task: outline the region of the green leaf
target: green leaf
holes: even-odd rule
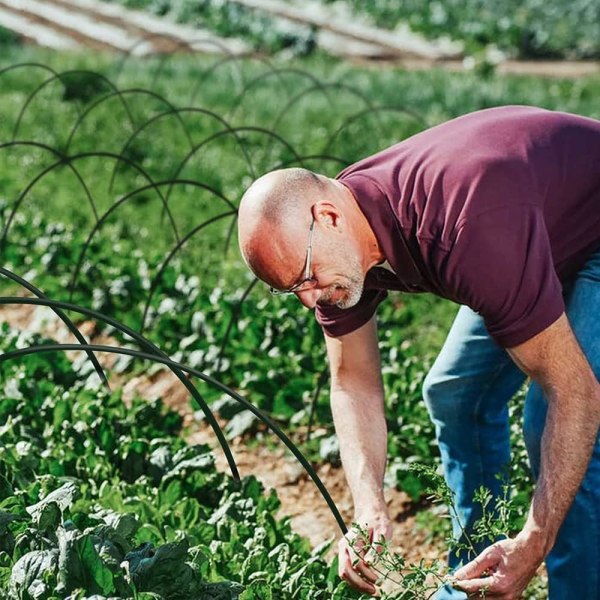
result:
[[[61,510],[56,502],[49,502],[41,507],[40,511],[37,514],[36,524],[39,530],[43,532],[46,531],[54,531],[58,526],[61,520]]]
[[[92,578],[94,585],[89,587],[93,589],[85,590],[96,593],[109,594],[115,592],[114,577],[110,569],[106,566],[98,554],[90,536],[83,536],[77,543],[77,551],[81,559],[82,564],[85,569],[87,574]]]

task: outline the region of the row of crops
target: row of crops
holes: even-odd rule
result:
[[[412,30],[432,39],[444,37],[463,42],[466,53],[477,55],[492,45],[512,57],[527,58],[600,58],[600,5],[594,0],[551,0],[544,2],[536,0],[494,2],[490,0],[440,0],[433,2],[382,0],[321,0],[325,4],[344,4],[364,21],[386,29],[393,29],[407,23]],[[285,49],[301,56],[312,52],[316,47],[314,27],[290,22],[232,0],[121,0],[127,7],[147,9],[155,14],[164,15],[179,22],[210,28],[223,36],[243,37],[257,49],[273,52]]]
[[[322,558],[329,545],[311,551],[306,541],[291,531],[288,520],[276,521],[273,516],[279,505],[275,492],[265,494],[259,482],[251,476],[238,481],[214,471],[214,458],[206,446],[188,446],[179,435],[182,417],[164,408],[159,399],[152,403],[136,398],[126,407],[119,392],[110,394],[100,386],[88,386],[86,373],[75,370],[64,356],[45,354],[27,357],[17,362],[3,362],[0,368],[4,387],[0,409],[2,449],[0,457],[0,597],[15,600],[104,598],[234,600],[286,598],[355,598]],[[6,324],[1,331],[1,352],[47,341],[11,330]]]
[[[351,162],[440,121],[480,108],[509,103],[533,104],[600,117],[596,100],[600,85],[594,78],[566,81],[492,77],[357,69],[320,56],[286,64],[232,58],[161,57],[144,61],[84,55],[59,56],[38,50],[7,50],[0,68],[0,244],[3,265],[37,286],[50,298],[96,310],[142,334],[175,361],[196,369],[243,395],[293,438],[312,461],[322,460],[319,452],[333,436],[322,335],[311,314],[293,299],[271,297],[242,265],[235,238],[236,205],[245,188],[256,176],[281,166],[302,165],[331,176]],[[217,472],[207,448],[186,446],[180,434],[181,420],[155,403],[136,401],[126,409],[118,391],[104,391],[89,360],[75,366],[55,352],[0,363],[3,385],[0,439],[0,590],[10,598],[158,597],[163,598],[353,598],[323,557],[328,547],[311,551],[307,543],[274,517],[278,502],[251,478],[239,482]],[[457,307],[429,296],[391,296],[380,311],[380,336],[389,438],[388,482],[420,500],[426,489],[409,465],[436,466],[433,431],[421,399],[421,383]],[[266,427],[216,386],[202,384],[197,390],[221,417],[238,421],[229,434],[251,436]],[[526,508],[529,488],[522,446],[515,434],[515,506]],[[122,356],[113,368],[124,378],[158,369],[152,361]],[[47,342],[4,330],[2,352]],[[109,333],[127,348],[137,347],[130,338],[98,319],[97,332]],[[3,295],[23,294],[22,288],[3,278]],[[306,435],[318,425],[318,435]]]
[[[464,42],[467,52],[478,53],[488,46],[493,45],[513,57],[528,58],[581,58],[600,57],[600,5],[594,0],[505,0],[501,2],[490,0],[439,0],[432,2],[421,2],[417,0],[371,0],[365,3],[358,0],[344,0],[359,13],[371,17],[376,24],[383,28],[393,28],[404,21],[413,29],[432,39],[447,36]],[[330,3],[338,0],[323,0]]]

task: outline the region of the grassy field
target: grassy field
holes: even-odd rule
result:
[[[56,54],[28,48],[12,48],[0,57],[0,212],[3,264],[29,279],[58,301],[72,299],[119,319],[146,334],[167,353],[214,376],[272,415],[288,431],[308,424],[314,400],[316,422],[332,432],[322,335],[311,314],[293,299],[271,298],[263,285],[254,285],[240,258],[235,237],[235,209],[244,190],[258,175],[285,165],[302,165],[331,176],[349,163],[447,119],[481,108],[509,104],[528,104],[600,118],[598,77],[567,80],[426,71],[359,67],[318,55],[281,64],[259,59],[231,60],[192,56],[175,56],[142,60],[93,54]],[[404,467],[411,462],[433,463],[436,455],[432,429],[421,399],[420,386],[429,365],[440,348],[457,306],[430,295],[391,295],[380,309],[380,333],[391,461],[398,468],[397,485],[417,497],[422,491]],[[304,448],[318,460],[319,439]],[[207,389],[207,400],[220,400],[222,393]],[[515,445],[522,468],[524,458],[522,444]]]
[[[235,208],[243,191],[255,177],[276,167],[300,164],[331,176],[345,165],[434,124],[476,109],[507,104],[531,104],[600,118],[598,77],[567,80],[522,77],[358,67],[320,55],[281,64],[259,59],[238,60],[195,56],[173,56],[142,60],[93,54],[58,54],[25,48],[5,51],[0,78],[0,137],[5,145],[0,153],[0,198],[3,202],[4,255],[12,266],[58,300],[67,300],[77,264],[80,268],[73,298],[140,329],[143,324],[151,339],[168,352],[194,361],[287,422],[301,410],[305,414],[293,422],[305,423],[317,384],[326,370],[321,334],[311,315],[293,299],[272,299],[260,283],[250,290],[242,308],[237,305],[252,281],[239,256],[235,236]],[[391,427],[399,436],[391,443],[392,454],[431,454],[431,431],[420,397],[420,381],[441,345],[457,306],[430,295],[396,295],[380,308],[381,342]],[[318,397],[316,418],[331,426],[325,391]],[[406,435],[414,424],[425,428],[417,450],[411,448]],[[18,204],[21,218],[11,221],[12,210]],[[167,269],[163,261],[173,255]]]
[[[125,195],[131,197],[107,217],[107,223],[126,223],[151,233],[135,241],[142,252],[167,253],[179,240],[205,220],[225,215],[187,242],[181,255],[188,268],[212,285],[216,276],[225,276],[229,283],[247,279],[233,238],[224,257],[224,249],[235,217],[229,213],[253,178],[278,166],[301,164],[332,176],[343,166],[429,126],[470,111],[503,104],[530,104],[599,118],[600,78],[564,80],[501,76],[480,77],[475,73],[446,73],[440,70],[408,72],[397,69],[359,68],[321,56],[278,65],[259,60],[226,60],[186,56],[124,61],[111,56],[85,55],[57,55],[31,49],[6,51],[1,66],[36,63],[2,72],[0,90],[0,136],[5,143],[13,139],[47,145],[45,149],[22,145],[4,148],[0,154],[0,194],[10,206],[45,169],[50,169],[25,195],[21,207],[72,225],[88,234],[96,219],[90,200],[100,216]],[[427,340],[420,350],[436,351],[453,310],[428,297],[402,298],[395,303],[407,307],[400,320],[404,326],[418,321],[418,327],[406,332],[408,339]],[[151,182],[167,182],[175,178],[183,182],[152,188]],[[75,171],[61,163],[61,153],[70,157]],[[266,297],[259,286],[255,297]],[[235,135],[227,128],[241,128]],[[86,193],[77,173],[88,187]],[[423,337],[423,327],[431,334]]]

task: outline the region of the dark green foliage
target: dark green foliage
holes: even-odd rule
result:
[[[60,75],[60,80],[64,87],[63,98],[66,101],[72,101],[77,100],[86,103],[97,97],[111,90],[110,86],[106,80],[98,74],[93,72],[79,71],[65,73]]]
[[[253,476],[238,482],[214,470],[214,459],[205,446],[187,446],[179,434],[181,419],[163,408],[160,402],[148,403],[136,397],[127,408],[117,393],[110,394],[89,382],[66,362],[53,359],[50,354],[37,355],[36,380],[25,377],[27,365],[1,363],[5,386],[0,403],[0,473],[0,593],[8,593],[11,599],[50,600],[98,595],[119,598],[144,598],[143,591],[163,600],[245,600],[256,597],[259,578],[278,597],[324,599],[344,588],[322,559],[330,544],[311,552],[307,541],[292,533],[288,520],[273,517],[280,505],[273,490],[268,496]],[[0,343],[2,352],[41,341],[13,332],[4,326]],[[347,598],[359,597],[346,589]]]
[[[20,36],[12,31],[3,27],[0,24],[0,48],[8,46],[12,46],[17,45],[20,41]]]
[[[189,543],[186,562],[203,584],[230,580],[246,587],[240,598],[284,598],[294,588],[298,598],[348,599],[350,595],[337,580],[335,564],[325,568],[321,559],[310,555],[306,542],[292,536],[286,523],[273,519],[278,506],[274,496],[261,496],[259,483],[250,478],[238,485],[216,473],[206,448],[187,448],[178,437],[182,418],[161,408],[160,402],[135,402],[125,411],[118,393],[109,395],[98,389],[89,361],[84,356],[73,371],[60,353],[26,357],[17,365],[0,364],[3,385],[0,411],[0,591],[6,588],[13,564],[27,553],[57,549],[61,527],[72,537],[69,550],[75,570],[64,579],[92,589],[132,589],[121,565],[127,553],[148,542],[156,553],[165,544]],[[196,56],[142,61],[131,59],[118,74],[121,89],[150,86],[178,106],[208,107],[237,125],[271,126],[303,154],[319,153],[336,130],[328,151],[350,162],[440,121],[480,108],[511,103],[533,104],[598,117],[598,78],[583,78],[575,81],[428,72],[358,69],[322,58],[278,65],[298,67],[327,82],[340,82],[382,105],[408,110],[351,118],[365,107],[349,90],[313,91],[281,116],[289,100],[313,84],[300,74],[277,73],[239,95],[245,83],[270,71],[256,60],[225,64],[206,76],[215,61]],[[284,430],[304,436],[318,383],[323,385],[315,406],[312,441],[304,447],[316,461],[321,442],[332,436],[322,335],[312,316],[293,299],[270,298],[263,285],[256,285],[241,308],[237,305],[251,280],[235,249],[235,235],[228,253],[223,248],[232,217],[204,230],[164,271],[151,302],[144,332],[167,353],[229,384],[282,423]],[[432,427],[421,399],[421,383],[457,307],[432,296],[391,294],[378,313],[391,464],[388,480],[418,499],[425,493],[423,481],[410,470],[411,463],[436,464]],[[75,287],[73,301],[102,310],[139,330],[150,287],[175,239],[155,190],[136,192],[133,202],[118,209],[93,237]],[[39,182],[25,198],[8,235],[2,263],[34,282],[55,299],[68,300],[72,273],[95,220],[85,192],[65,164]],[[140,95],[128,97],[133,124],[117,97],[95,107],[73,136],[71,151],[121,151],[132,132],[167,107]],[[128,145],[124,155],[145,168],[157,181],[172,177],[189,148],[180,122],[171,116],[154,122]],[[253,176],[236,143],[222,137],[203,148],[182,175],[212,186],[235,204]],[[18,137],[63,148],[78,116],[79,102],[64,102],[60,79],[36,96],[23,116]],[[56,157],[31,147],[4,149],[0,155],[1,225],[5,225],[21,191]],[[119,166],[113,189],[108,186],[114,162],[100,158],[76,163],[102,215],[117,199],[148,183],[129,167]],[[4,118],[0,122],[5,141],[9,139],[24,100],[50,75],[31,69],[5,73],[0,90]],[[218,198],[188,185],[174,188],[169,198],[181,235],[223,209]],[[256,134],[244,133],[243,141],[258,175],[291,157],[290,151]],[[523,515],[530,487],[524,448],[520,444],[518,401],[514,405],[513,445],[517,462],[512,491]],[[54,56],[56,70],[96,68],[115,77],[115,68],[100,56]],[[208,118],[185,113],[184,120],[195,145],[222,128]],[[79,494],[68,508],[49,500],[32,516],[27,510],[71,481]],[[113,371],[154,373],[152,365],[121,356]],[[2,331],[7,343],[27,345],[44,341]],[[307,165],[332,176],[341,164],[310,160]],[[6,55],[14,62],[41,60],[32,49]],[[95,101],[107,91],[97,81],[80,101]],[[220,392],[199,383],[200,392],[210,401],[220,402]],[[221,402],[225,419],[235,416],[236,408]],[[222,354],[220,349],[231,318],[233,326]],[[270,441],[259,428],[256,444]],[[82,600],[87,593],[72,591],[72,600]],[[149,592],[136,591],[138,599],[150,600]],[[99,322],[96,329],[120,337]],[[83,577],[81,568],[97,573]]]
[[[281,423],[287,431],[305,432],[315,397],[314,421],[318,432],[305,449],[318,461],[320,441],[332,435],[323,337],[312,315],[293,298],[271,298],[262,283],[255,286],[240,308],[241,296],[253,280],[240,260],[233,238],[228,255],[224,249],[227,229],[234,224],[232,216],[201,231],[154,280],[176,241],[156,192],[150,189],[134,194],[132,203],[120,206],[96,232],[82,262],[72,301],[102,311],[139,331],[146,302],[153,288],[144,333],[166,353],[219,379],[239,391]],[[324,150],[326,138],[337,132],[329,150],[351,161],[439,121],[480,107],[512,103],[538,104],[597,117],[597,85],[593,77],[572,82],[499,77],[483,80],[471,74],[452,75],[439,72],[370,71],[327,62],[286,63],[279,66],[305,67],[312,76],[349,86],[345,90],[315,91],[278,119],[289,100],[314,85],[299,73],[281,73],[268,77],[269,69],[253,60],[240,62],[245,81],[263,78],[238,98],[239,84],[231,64],[213,72],[206,87],[201,74],[215,61],[181,58],[165,63],[131,61],[118,76],[121,88],[142,88],[152,82],[152,90],[166,95],[175,106],[183,106],[197,87],[197,105],[209,106],[220,115],[235,115],[235,124],[278,124],[277,131],[300,151],[311,154]],[[379,309],[380,336],[391,464],[389,481],[417,498],[423,490],[407,466],[416,461],[433,462],[437,454],[432,427],[421,398],[421,384],[456,309],[454,305],[429,295],[392,295]],[[10,228],[2,263],[30,279],[54,299],[68,300],[71,279],[95,220],[79,183],[65,165],[32,188]],[[133,129],[118,97],[96,106],[74,134],[71,152],[87,150],[118,151],[147,168],[157,182],[170,176],[188,151],[181,123],[171,116],[155,122],[126,146]],[[204,147],[185,177],[213,185],[235,203],[251,180],[247,165],[240,162],[240,147],[223,137]],[[63,91],[60,80],[31,102],[20,129],[21,138],[39,140],[50,134],[49,144],[62,147],[78,116],[72,104],[60,101]],[[49,164],[51,157],[35,149],[10,148],[0,153],[0,177],[5,195],[1,198],[0,225],[6,225],[16,200],[34,176]],[[91,191],[100,215],[120,197],[148,183],[128,167],[119,167],[114,190],[108,186],[114,163],[101,158],[75,163]],[[222,201],[190,186],[172,189],[168,200],[181,234],[222,210]],[[5,73],[1,96],[7,117],[0,124],[8,140],[21,103],[48,75],[33,69]],[[278,164],[288,151],[250,134],[243,138],[258,174]],[[144,473],[144,455],[155,450],[137,442],[126,445],[115,461],[128,482]],[[136,128],[167,108],[154,99],[141,95],[127,98]],[[221,129],[205,116],[181,113],[195,144]],[[349,90],[405,112],[382,112],[343,124],[365,106]],[[87,72],[97,59],[57,57],[56,70]],[[151,366],[122,356],[116,362],[114,372],[147,371]],[[113,430],[98,423],[96,438],[109,447],[115,442]],[[200,391],[209,402],[221,400],[221,392],[200,383]],[[309,165],[332,176],[337,165],[317,162]],[[27,373],[35,377],[38,357],[26,357]],[[241,423],[236,432],[256,432],[255,423]],[[55,131],[39,115],[54,111]],[[68,459],[53,466],[58,471],[74,467]],[[81,367],[93,378],[90,362],[83,358]],[[98,65],[99,71],[110,76],[112,66]],[[36,61],[36,55],[27,53],[22,60]],[[96,329],[117,335],[97,322]],[[225,410],[224,418],[232,417],[236,409]],[[103,79],[93,78],[101,92]]]

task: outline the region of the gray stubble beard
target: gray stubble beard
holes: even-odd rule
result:
[[[362,296],[364,287],[364,280],[360,263],[354,256],[347,265],[350,275],[344,275],[348,282],[346,285],[337,285],[333,287],[331,295],[335,294],[336,289],[340,289],[346,291],[347,295],[343,298],[329,305],[333,305],[339,308],[344,309],[351,308],[357,304]]]

